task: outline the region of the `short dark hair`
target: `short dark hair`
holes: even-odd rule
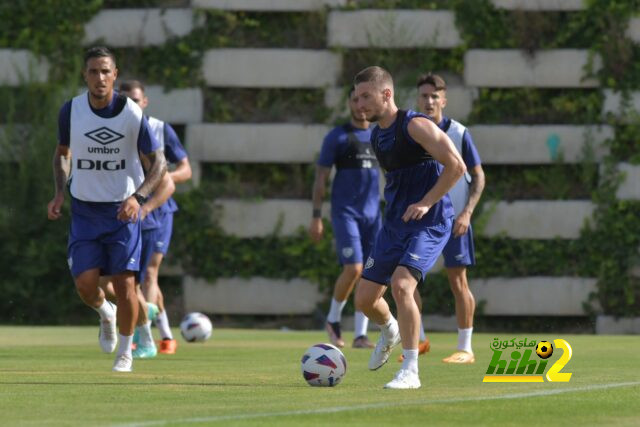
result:
[[[103,46],[95,46],[87,49],[84,55],[84,62],[85,68],[89,60],[93,58],[110,57],[115,67],[116,61],[115,56],[107,47]]]
[[[377,66],[370,66],[360,71],[354,78],[354,86],[360,83],[371,82],[378,86],[383,84],[387,84],[393,87],[393,79],[391,75],[388,71],[381,67]]]
[[[143,92],[145,92],[145,90],[144,86],[140,81],[136,80],[128,80],[121,82],[119,86],[119,91],[126,92],[130,92],[135,89],[139,89]]]
[[[430,72],[420,76],[417,81],[417,86],[418,88],[423,85],[428,84],[434,86],[437,91],[442,90],[446,90],[446,84],[443,78],[436,74]]]

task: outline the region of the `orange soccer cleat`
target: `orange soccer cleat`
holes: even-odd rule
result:
[[[475,362],[475,358],[473,354],[465,351],[457,351],[450,356],[441,360],[445,363],[458,364],[471,364]]]
[[[177,341],[174,339],[164,339],[159,342],[159,353],[166,354],[174,354],[176,353],[177,345]]]
[[[418,352],[419,355],[422,355],[430,351],[430,342],[428,338],[427,337],[424,341],[419,343]],[[402,354],[398,357],[398,362],[403,362],[404,358]]]

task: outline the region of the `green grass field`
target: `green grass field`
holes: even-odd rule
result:
[[[299,360],[307,346],[327,340],[323,332],[299,332],[215,329],[212,339],[202,344],[179,343],[178,354],[147,360],[135,360],[133,374],[111,373],[113,355],[102,354],[97,344],[97,327],[0,327],[0,426],[92,425],[105,426],[223,425],[529,425],[536,423],[549,423],[561,425],[640,425],[640,341],[637,336],[607,336],[530,334],[474,334],[474,344],[477,360],[474,365],[452,366],[439,362],[456,347],[455,334],[431,334],[432,350],[426,357],[420,356],[421,389],[401,391],[381,389],[392,378],[399,365],[395,360],[400,350],[394,350],[393,360],[376,372],[367,371],[369,350],[344,349],[349,368],[342,383],[335,388],[311,388],[301,377]],[[573,347],[573,357],[562,372],[573,372],[569,383],[482,383],[492,353],[489,347],[494,338],[509,339],[514,337],[541,340],[565,339]],[[559,351],[550,358],[550,364],[559,357]]]

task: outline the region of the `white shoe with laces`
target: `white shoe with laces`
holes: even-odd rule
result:
[[[129,353],[116,356],[112,370],[116,372],[132,372],[132,357]]]
[[[371,355],[368,366],[370,370],[377,370],[387,362],[391,354],[393,348],[400,342],[401,338],[399,332],[395,332],[397,333],[387,342],[385,338],[384,334],[381,333],[380,337],[372,354]]]
[[[418,373],[412,371],[408,369],[400,369],[396,374],[393,380],[388,383],[383,387],[386,389],[416,389],[421,387],[421,384]]]
[[[101,319],[100,322],[99,341],[102,351],[106,353],[112,353],[115,349],[117,345],[116,323],[116,316],[115,305],[112,304],[114,308],[113,312],[113,316],[111,316],[107,319]]]

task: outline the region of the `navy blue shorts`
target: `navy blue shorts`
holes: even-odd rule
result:
[[[68,243],[68,263],[72,275],[76,277],[85,271],[96,268],[100,269],[101,275],[112,275],[128,271],[138,271],[140,266],[141,244],[141,229],[139,220],[134,223],[121,221],[114,217],[89,216],[72,214],[70,231]]]
[[[347,215],[336,215],[332,217],[332,222],[336,247],[339,263],[342,265],[363,263],[363,261],[369,254],[372,248],[377,234],[381,227],[381,220],[380,216],[373,218],[357,218]]]
[[[470,225],[466,233],[458,238],[454,238],[452,230],[449,240],[443,250],[443,255],[446,268],[475,265],[475,257],[472,226]]]
[[[397,267],[401,265],[420,272],[423,280],[427,273],[433,266],[440,255],[450,236],[452,219],[448,218],[443,223],[429,227],[418,229],[391,229],[384,225],[379,233],[372,251],[365,265],[362,277],[368,280],[384,285],[389,285],[392,275]]]
[[[156,216],[158,227],[142,231],[142,248],[140,268],[139,279],[139,283],[143,283],[146,275],[146,270],[154,253],[167,254],[172,234],[173,212]]]

